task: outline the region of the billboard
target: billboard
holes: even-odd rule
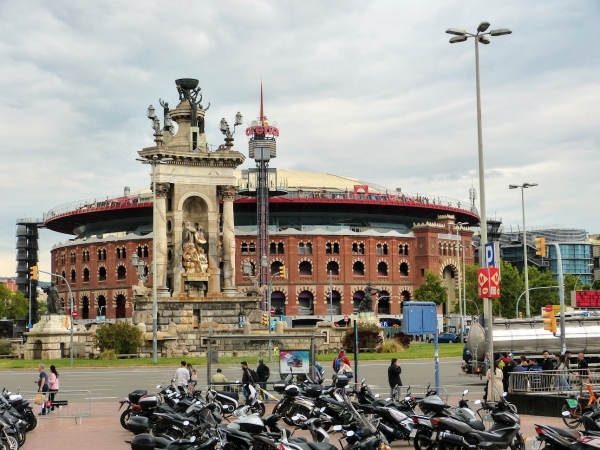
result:
[[[280,371],[281,375],[290,373],[295,374],[306,374],[309,372],[310,364],[310,354],[309,350],[280,350],[279,354],[280,356]]]
[[[600,308],[600,291],[575,291],[575,306],[578,308]]]

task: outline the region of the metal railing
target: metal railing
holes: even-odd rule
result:
[[[514,393],[552,393],[556,394],[567,393],[571,393],[575,390],[582,390],[585,384],[600,385],[600,371],[590,371],[589,375],[581,376],[575,368],[567,372],[554,370],[550,371],[533,371],[511,372],[509,378],[509,392]]]
[[[38,418],[74,418],[77,424],[77,418],[80,425],[83,417],[90,417],[91,413],[91,392],[88,390],[60,390],[54,394],[54,400],[57,404],[51,412]],[[41,411],[42,406],[33,404],[38,391],[20,391],[19,394],[23,396],[23,399],[30,401],[30,404],[34,406],[34,413],[36,414]],[[50,401],[50,396],[51,392],[47,392],[45,396],[46,403]],[[67,405],[60,405],[66,400]]]

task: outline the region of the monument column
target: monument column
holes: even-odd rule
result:
[[[220,191],[223,201],[223,206],[222,227],[223,231],[222,246],[222,253],[224,282],[223,293],[227,296],[235,296],[237,292],[235,281],[235,245],[234,222],[234,214],[233,203],[237,190],[235,186],[221,186]]]
[[[182,294],[184,293],[183,281],[182,277],[184,270],[181,263],[182,259],[182,247],[183,225],[183,214],[180,210],[173,213],[173,232],[172,236],[173,250],[173,262],[172,266],[173,280],[173,295]]]
[[[153,256],[156,262],[156,274],[153,274],[153,278],[157,285],[157,292],[160,297],[170,296],[169,290],[166,286],[167,258],[166,212],[166,199],[170,187],[170,183],[155,183],[156,195],[156,203],[154,212],[156,224],[155,226],[156,252],[157,254]]]
[[[210,276],[209,280],[208,293],[209,296],[221,296],[220,270],[219,249],[219,213],[208,213],[208,257],[209,265],[208,272]]]

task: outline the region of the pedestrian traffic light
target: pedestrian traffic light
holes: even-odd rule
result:
[[[265,326],[269,326],[270,319],[269,318],[269,314],[267,313],[263,313],[261,323],[261,325]]]
[[[286,269],[285,265],[283,265],[279,267],[279,276],[282,278],[287,279],[287,276]]]
[[[546,248],[545,239],[544,237],[540,237],[535,239],[536,255],[544,257],[546,257]]]
[[[548,311],[544,311],[543,314],[544,319],[543,321],[544,325],[545,323],[544,330],[551,331],[554,335],[557,331],[557,324],[556,319],[552,310]]]
[[[38,280],[39,278],[38,270],[38,266],[34,266],[30,267],[30,279],[33,280]]]

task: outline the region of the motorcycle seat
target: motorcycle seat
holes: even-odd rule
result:
[[[305,443],[298,443],[294,445],[296,445],[304,450],[337,450],[335,446],[331,444],[327,443],[318,443],[309,442]]]
[[[472,427],[474,429],[480,431],[485,431],[485,427],[484,423],[480,420],[470,420],[468,423],[468,425]]]
[[[162,404],[157,407],[157,411],[160,412],[170,414],[174,414],[175,412],[175,410],[173,408],[166,404]]]
[[[174,442],[172,440],[161,437],[155,437],[155,449],[163,449],[167,447],[171,442]]]
[[[197,422],[197,418],[192,416],[189,417],[180,415],[181,414],[172,414],[170,415],[165,417],[168,421],[175,422],[181,422],[188,421],[192,424],[196,424]]]
[[[239,396],[237,392],[230,392],[220,391],[216,391],[218,394],[223,396],[228,397],[237,401],[238,399],[239,401]]]
[[[320,400],[330,404],[342,407],[346,407],[345,403],[332,399],[325,397],[321,397]]]
[[[564,429],[556,427],[550,426],[547,427],[553,430],[553,431],[562,436],[567,438],[576,440],[580,438],[581,437],[581,433],[576,430],[572,429]]]

